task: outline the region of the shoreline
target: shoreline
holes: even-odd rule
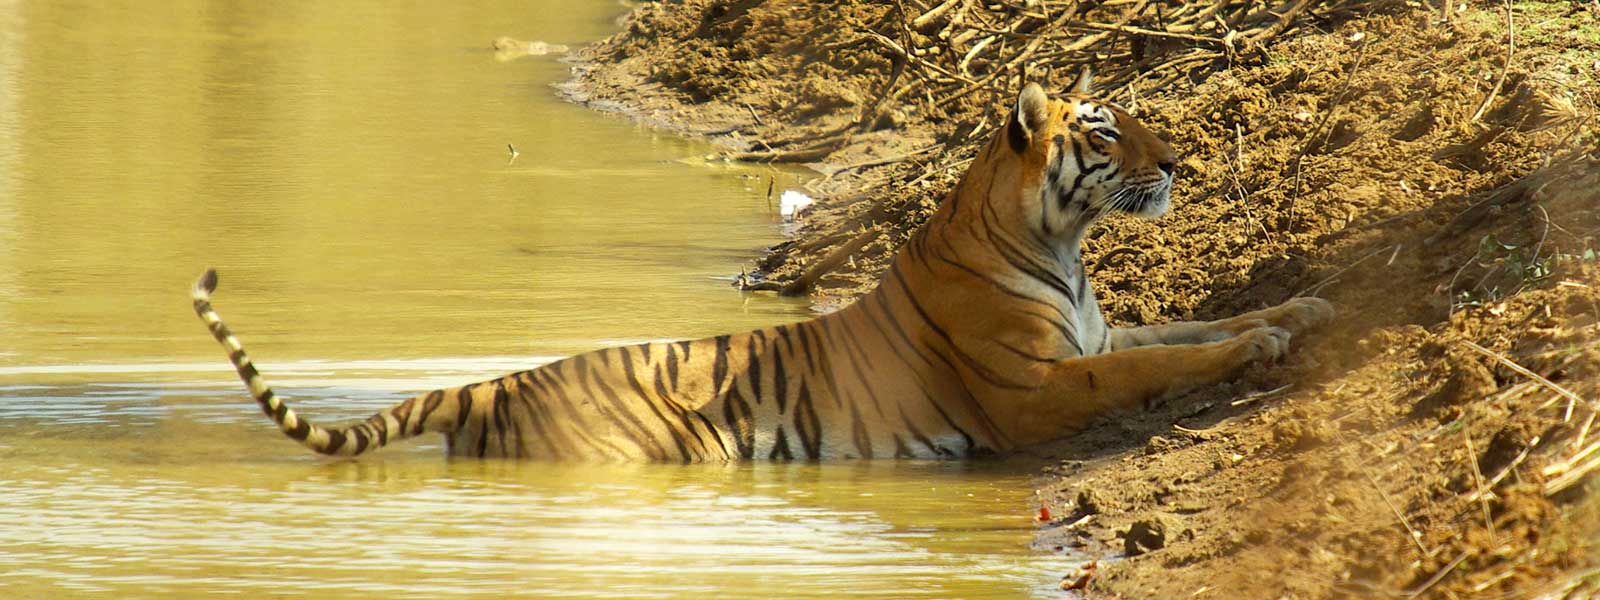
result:
[[[1517,69],[1506,77],[1504,18],[1486,3],[1449,17],[1397,5],[1359,17],[1340,13],[1336,1],[1326,12],[1259,26],[1282,36],[1135,94],[1133,82],[1115,90],[1184,154],[1172,214],[1154,223],[1114,218],[1089,236],[1084,255],[1109,322],[1116,326],[1223,317],[1307,293],[1328,297],[1341,311],[1339,323],[1302,341],[1282,364],[1251,367],[1235,382],[1204,388],[1139,412],[1103,419],[1077,435],[1029,451],[1049,463],[1036,482],[1038,498],[1053,516],[1038,530],[1037,548],[1112,558],[1085,581],[1084,597],[1339,597],[1393,594],[1438,598],[1600,589],[1593,573],[1600,509],[1592,481],[1570,480],[1593,407],[1564,410],[1551,391],[1509,365],[1533,371],[1591,400],[1600,393],[1600,263],[1588,258],[1600,225],[1591,190],[1600,189],[1600,145],[1585,120],[1597,107],[1563,91],[1595,84],[1568,54],[1600,45],[1575,35],[1582,10],[1528,4]],[[956,20],[943,13],[902,34],[928,50],[905,63],[885,58],[871,35],[842,36],[853,27],[895,42],[900,16],[864,1],[826,7],[797,0],[776,0],[754,8],[724,0],[641,5],[622,19],[622,32],[579,51],[573,78],[558,88],[575,102],[760,157],[816,165],[818,205],[796,234],[756,262],[759,276],[800,286],[817,305],[843,304],[874,285],[882,267],[961,173],[963,153],[993,128],[992,103],[970,96],[939,106],[937,74],[922,81],[927,99],[894,91],[919,64],[951,60],[928,71],[966,72],[957,59],[982,53],[961,41]],[[1035,36],[1069,36],[1021,12],[989,14],[1031,26]],[[1196,53],[1192,46],[1156,44],[1137,52]],[[796,42],[781,42],[767,29],[781,22]],[[1096,38],[1117,53],[1126,39]],[[999,50],[1025,58],[1033,44]]]

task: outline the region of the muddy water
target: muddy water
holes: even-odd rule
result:
[[[736,294],[720,279],[779,234],[765,197],[768,172],[689,164],[710,149],[559,102],[549,88],[567,69],[547,56],[502,60],[482,48],[499,34],[574,45],[603,36],[621,8],[603,0],[523,0],[458,8],[446,3],[0,3],[0,588],[7,597],[257,595],[340,597],[1013,597],[1047,593],[1064,565],[1030,551],[1025,474],[1001,465],[887,464],[870,465],[574,466],[445,460],[437,439],[395,448],[359,462],[325,462],[282,439],[247,401],[187,304],[188,283],[207,265],[223,273],[217,301],[273,382],[308,414],[330,421],[360,418],[417,390],[486,378],[608,343],[705,335],[805,318],[804,305]]]

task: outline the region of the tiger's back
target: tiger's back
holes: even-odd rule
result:
[[[853,313],[837,313],[811,321],[689,341],[659,342],[599,349],[490,381],[433,392],[408,401],[412,410],[401,409],[396,428],[412,432],[431,419],[468,416],[446,439],[453,455],[567,461],[576,460],[696,462],[750,459],[813,460],[884,457],[948,458],[990,453],[996,446],[991,430],[977,415],[933,402],[935,390],[956,388],[955,383],[935,374],[922,381],[894,353],[891,336],[869,341],[848,336]]]

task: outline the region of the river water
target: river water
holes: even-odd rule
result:
[[[804,303],[738,294],[723,279],[780,234],[766,196],[767,181],[792,185],[794,175],[696,162],[713,149],[559,101],[551,88],[569,69],[549,56],[502,60],[485,48],[498,35],[577,45],[605,36],[623,7],[604,0],[447,3],[341,2],[0,2],[0,597],[167,597],[209,594],[350,597],[1051,597],[1063,559],[1033,551],[1026,470],[998,463],[667,466],[575,466],[444,459],[438,439],[400,445],[353,463],[319,459],[285,439],[254,408],[188,304],[187,286],[208,265],[222,273],[216,301],[271,382],[305,414],[329,423],[360,418],[420,390],[484,379],[599,346],[650,339],[694,337],[804,319]]]

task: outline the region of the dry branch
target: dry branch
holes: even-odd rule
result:
[[[870,132],[884,106],[900,104],[934,118],[983,123],[957,140],[944,142],[938,154],[853,157],[841,169],[866,173],[926,156],[921,176],[912,179],[888,177],[889,194],[897,196],[926,180],[951,179],[976,153],[985,136],[1008,110],[1007,103],[1025,81],[1036,81],[1049,88],[1084,66],[1094,67],[1096,86],[1113,99],[1132,100],[1135,88],[1141,96],[1157,93],[1198,71],[1225,68],[1322,16],[1376,8],[1380,4],[1401,4],[1400,0],[1205,0],[1175,6],[1151,0],[1117,0],[1105,2],[976,2],[972,0],[893,0],[879,21],[841,32],[840,39],[819,41],[824,52],[855,64],[864,50],[887,61],[882,82],[849,129],[850,133]],[[854,140],[831,138],[832,131],[792,145],[772,144],[768,151],[733,155],[740,160],[771,162],[821,162]],[[1323,122],[1302,142],[1306,153],[1329,123]],[[791,276],[815,280],[815,264]],[[1295,159],[1293,170],[1297,180],[1303,157]],[[1363,63],[1359,56],[1350,71],[1358,70]]]

